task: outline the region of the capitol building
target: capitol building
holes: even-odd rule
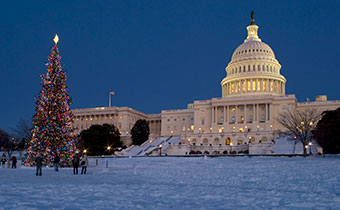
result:
[[[173,110],[164,110],[158,114],[146,114],[128,107],[104,107],[80,109],[73,109],[72,111],[75,117],[73,126],[78,133],[94,124],[110,123],[118,127],[121,132],[122,138],[127,145],[131,144],[129,132],[138,119],[144,119],[149,122],[150,130],[150,139],[141,146],[130,146],[121,155],[155,155],[160,153],[170,155],[203,154],[228,154],[232,153],[267,154],[273,153],[273,141],[279,137],[279,131],[285,130],[277,121],[279,114],[288,110],[297,110],[316,109],[321,112],[327,110],[333,110],[340,107],[340,101],[327,101],[327,95],[317,96],[314,101],[309,101],[301,103],[297,102],[296,96],[285,92],[286,79],[281,73],[281,65],[275,56],[274,52],[270,46],[262,41],[258,34],[259,26],[256,25],[252,14],[251,22],[247,27],[247,36],[244,41],[233,53],[230,61],[225,68],[226,76],[221,82],[221,97],[207,100],[196,100],[192,103],[187,105],[187,109]]]

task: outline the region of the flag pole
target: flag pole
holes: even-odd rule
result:
[[[111,93],[109,91],[109,107],[111,107]]]

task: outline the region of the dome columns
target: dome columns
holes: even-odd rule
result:
[[[280,79],[264,78],[248,78],[246,79],[238,79],[224,82],[222,86],[222,91],[223,97],[233,96],[240,95],[254,95],[267,93],[281,95],[285,95],[285,81]]]

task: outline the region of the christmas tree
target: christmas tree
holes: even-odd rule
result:
[[[73,157],[76,151],[76,148],[73,136],[72,119],[72,114],[69,107],[71,103],[71,99],[67,91],[67,87],[66,83],[67,76],[60,61],[58,46],[57,47],[58,38],[57,34],[54,39],[55,44],[52,49],[51,53],[48,57],[47,70],[46,74],[41,75],[42,81],[42,89],[38,98],[36,98],[36,113],[33,118],[33,124],[32,137],[29,143],[26,157],[24,161],[24,165],[30,166],[34,165],[37,156],[41,156],[46,165],[52,166],[55,155],[60,156],[60,166],[70,166]]]

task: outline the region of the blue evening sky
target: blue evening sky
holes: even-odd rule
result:
[[[20,119],[31,120],[34,113],[35,99],[41,88],[40,74],[46,72],[45,64],[53,43],[52,39],[56,33],[60,36],[59,48],[63,63],[69,74],[67,82],[73,102],[71,108],[80,108],[108,106],[108,93],[110,89],[117,93],[112,98],[112,106],[128,106],[146,113],[158,113],[162,110],[184,108],[195,100],[202,100],[221,96],[220,81],[226,76],[225,69],[233,52],[246,38],[246,27],[249,23],[251,10],[255,11],[255,21],[259,27],[259,35],[262,40],[271,46],[282,67],[281,72],[287,79],[286,90],[287,94],[296,94],[299,101],[314,100],[316,95],[327,94],[329,100],[339,99],[340,57],[340,1],[315,0],[283,1],[233,1],[219,0],[140,1],[134,0],[110,1],[100,0],[86,1],[82,0],[72,1],[1,1],[0,16],[0,127],[10,133],[11,128],[15,127]]]

